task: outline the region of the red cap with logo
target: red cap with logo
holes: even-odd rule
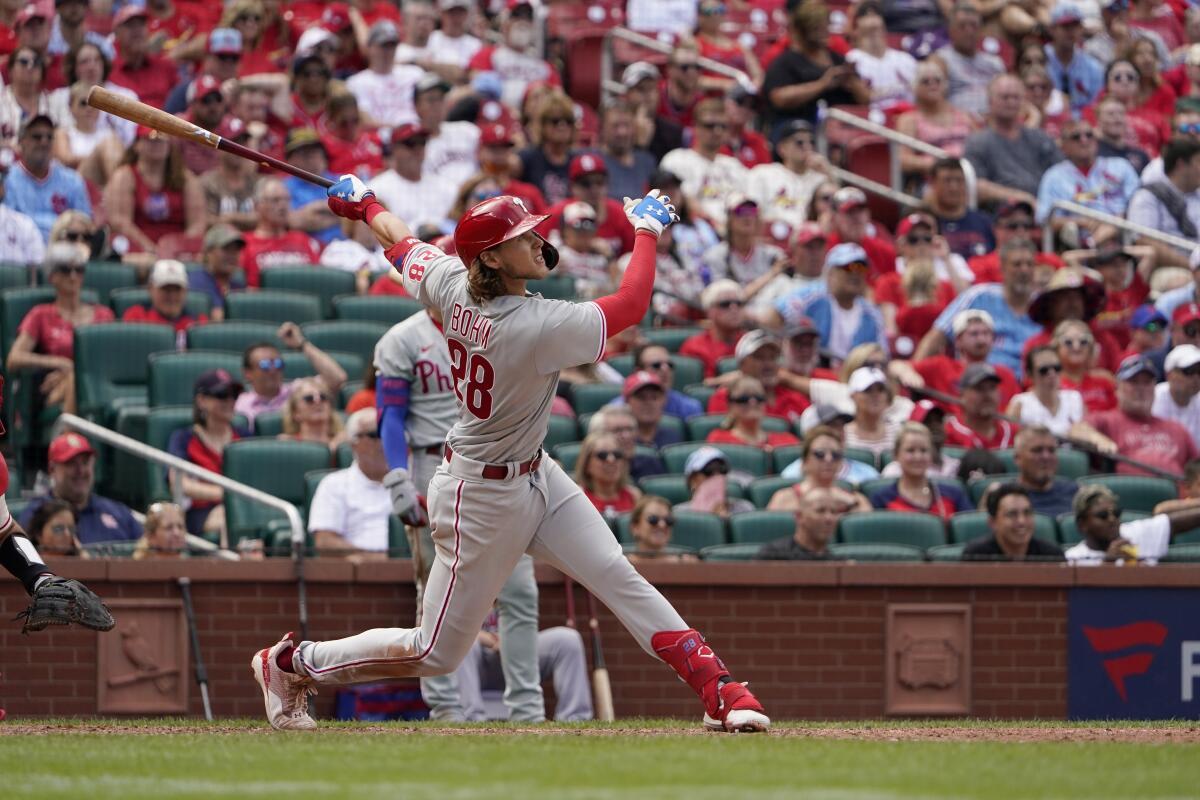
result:
[[[514,144],[514,136],[509,126],[502,123],[488,123],[480,126],[480,144],[483,146],[510,145]]]
[[[127,3],[121,9],[114,18],[113,25],[114,28],[119,27],[133,19],[139,18],[146,19],[149,17],[149,12],[142,6],[134,5]]]
[[[929,227],[931,231],[936,232],[937,228],[936,224],[932,217],[922,213],[913,213],[903,218],[898,225],[896,231],[896,237],[899,238],[907,237],[914,227],[921,226]]]
[[[222,86],[222,82],[214,76],[208,74],[204,74],[195,79],[188,87],[186,94],[186,98],[189,103],[201,100],[212,93],[216,93],[223,97]]]
[[[31,3],[23,7],[17,15],[13,24],[13,30],[17,30],[32,19],[41,19],[44,21],[49,19],[54,15],[38,4]]]
[[[622,397],[627,399],[640,390],[648,386],[652,386],[661,389],[663,388],[662,381],[653,373],[646,370],[640,370],[633,373],[624,380],[622,391]]]
[[[828,237],[818,223],[809,221],[800,224],[796,229],[794,235],[794,244],[800,246],[805,245],[813,241],[820,240],[825,241]]]
[[[65,463],[82,454],[95,454],[95,451],[88,440],[79,433],[69,432],[60,435],[53,440],[49,446],[48,455],[49,462],[53,464],[60,464]]]
[[[569,166],[569,180],[574,181],[586,175],[593,174],[607,174],[607,168],[603,159],[598,156],[591,154],[583,154],[575,157],[571,162]]]
[[[325,9],[321,18],[321,23],[323,27],[332,32],[339,32],[353,26],[349,14],[349,7],[344,3],[330,3]]]
[[[1200,304],[1193,302],[1184,304],[1176,308],[1172,315],[1172,321],[1181,325],[1185,325],[1195,321],[1200,320]]]

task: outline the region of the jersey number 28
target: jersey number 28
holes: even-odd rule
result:
[[[492,392],[495,376],[493,367],[485,357],[477,353],[469,356],[466,346],[457,340],[448,338],[447,343],[451,359],[451,368],[456,396],[474,416],[480,419],[489,419],[492,409]]]

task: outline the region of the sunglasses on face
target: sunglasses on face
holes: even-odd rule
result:
[[[853,262],[842,267],[843,270],[849,273],[859,275],[865,275],[869,270],[869,265],[863,262]]]
[[[728,127],[727,123],[715,121],[708,121],[706,122],[698,122],[696,126],[706,130],[726,130]]]
[[[301,401],[309,405],[316,405],[320,403],[325,403],[329,401],[329,396],[323,393],[309,393],[300,396]]]
[[[1089,130],[1084,131],[1079,131],[1065,135],[1065,139],[1073,142],[1094,140],[1095,136],[1093,132]]]
[[[650,362],[642,365],[642,369],[653,370],[663,370],[672,368],[672,365],[670,361],[656,361],[654,362]]]
[[[1061,344],[1069,349],[1073,349],[1091,347],[1095,341],[1090,338],[1082,338],[1078,339],[1070,338],[1061,340]]]
[[[687,63],[685,64],[675,64],[674,67],[681,70],[689,72],[694,71],[699,71],[700,67],[697,63]]]
[[[624,459],[624,454],[618,451],[608,450],[598,450],[593,453],[593,457],[598,460],[605,461],[620,461]]]
[[[1062,364],[1050,364],[1038,367],[1036,371],[1039,376],[1044,376],[1061,373],[1062,369]]]
[[[367,432],[363,432],[356,435],[356,438],[364,438],[368,439],[377,440],[381,438],[378,431],[369,431]]]
[[[672,527],[675,521],[674,516],[660,516],[655,514],[651,514],[646,516],[646,522],[653,527]]]
[[[1013,220],[1004,222],[1001,226],[1004,230],[1013,231],[1030,231],[1035,229],[1035,226],[1032,221],[1027,221]]]
[[[1135,82],[1138,80],[1138,76],[1134,73],[1122,72],[1117,73],[1113,73],[1110,77],[1113,82]]]
[[[83,276],[86,271],[86,266],[73,266],[66,265],[54,267],[54,274]]]
[[[53,138],[53,134],[49,133],[31,133],[26,135],[27,138],[35,142],[50,142]]]
[[[1183,327],[1182,331],[1187,338],[1195,338],[1200,337],[1200,325],[1195,324],[1191,324]]]
[[[712,477],[716,475],[727,475],[730,470],[729,465],[723,461],[716,461],[705,466],[699,473],[706,477]]]
[[[838,462],[842,461],[844,457],[844,453],[839,450],[812,449],[809,454],[813,458],[819,461]]]
[[[413,138],[398,143],[399,145],[409,149],[417,149],[426,147],[427,143],[427,140],[423,138]]]
[[[329,76],[326,70],[304,70],[299,73],[299,78],[327,78]]]
[[[224,63],[231,64],[239,62],[241,57],[239,54],[231,54],[228,53],[224,54],[217,55],[218,60]]]
[[[556,117],[554,118],[548,118],[544,120],[544,124],[553,126],[566,125],[573,125],[575,121],[572,117]]]
[[[742,300],[729,299],[716,302],[715,307],[725,310],[732,308],[741,308],[743,304]]]
[[[607,183],[607,179],[600,177],[593,177],[576,180],[577,184],[584,189],[596,189],[603,188]]]
[[[246,14],[240,16],[235,20],[235,24],[239,24],[249,22],[257,23],[261,22],[261,16],[252,14]]]
[[[1183,374],[1189,377],[1196,377],[1200,376],[1200,364],[1198,364],[1182,369]]]
[[[931,244],[934,238],[930,235],[918,235],[907,237],[907,241],[911,244],[915,245],[920,244]]]
[[[259,369],[264,370],[281,370],[284,365],[284,361],[280,356],[272,359],[268,358],[260,359],[257,363]]]
[[[1119,507],[1115,507],[1112,509],[1103,509],[1092,512],[1092,516],[1101,521],[1118,520],[1120,519],[1123,510]]]
[[[766,399],[764,395],[752,394],[747,395],[731,396],[729,399],[731,403],[741,405],[754,403],[755,404],[760,404],[764,403]]]
[[[15,59],[13,64],[28,68],[37,67],[41,67],[41,61],[36,58],[26,56],[22,56]]]
[[[87,242],[91,239],[91,234],[87,232],[69,231],[62,234],[63,240],[71,242]]]

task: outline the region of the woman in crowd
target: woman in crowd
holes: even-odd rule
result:
[[[111,322],[116,318],[107,306],[83,302],[81,295],[87,261],[91,252],[84,243],[65,241],[52,243],[47,249],[44,265],[45,276],[55,291],[55,299],[51,302],[34,306],[19,323],[17,336],[8,354],[7,367],[9,373],[27,369],[44,372],[38,385],[43,401],[48,406],[61,404],[64,413],[75,413],[74,361],[74,329],[83,325]]]
[[[629,464],[616,438],[612,435],[604,433],[596,433],[588,436],[582,443],[575,467],[575,480],[589,500],[605,517],[610,519],[621,513],[632,511],[642,493],[633,485],[629,477]]]
[[[202,238],[207,224],[204,193],[197,178],[185,169],[179,147],[164,134],[145,126],[139,126],[136,140],[111,178],[104,192],[104,203],[113,235],[126,236],[134,252],[159,253],[162,239],[169,236]]]
[[[331,395],[319,377],[297,379],[283,410],[281,439],[316,442],[327,445],[331,451],[336,449],[346,438],[342,420],[334,408]]]
[[[1156,156],[1170,134],[1167,120],[1156,108],[1145,104],[1142,99],[1143,76],[1139,68],[1132,61],[1122,58],[1109,63],[1105,75],[1105,88],[1097,99],[1114,98],[1126,107],[1127,122],[1133,136],[1126,141],[1134,144],[1152,157]],[[1095,125],[1097,104],[1084,108],[1083,118]]]
[[[1063,360],[1059,356],[1059,348],[1047,345],[1032,348],[1024,357],[1024,374],[1031,386],[1030,390],[1017,394],[1011,399],[1006,413],[1018,420],[1021,425],[1044,425],[1057,435],[1066,436],[1074,425],[1082,420],[1086,412],[1082,395],[1076,389],[1062,389]]]
[[[823,425],[813,428],[806,436],[802,447],[803,479],[791,486],[778,490],[772,497],[768,505],[768,510],[797,511],[806,493],[815,487],[830,490],[838,505],[840,513],[855,511],[870,511],[872,507],[868,499],[860,493],[844,489],[835,483],[845,458],[842,437],[835,429]]]
[[[296,57],[291,66],[291,95],[290,110],[285,114],[289,129],[312,128],[324,137],[328,135],[329,112],[328,106],[332,93],[333,70],[319,54],[305,53]]]
[[[753,199],[739,194],[727,199],[728,213],[724,240],[710,248],[703,258],[703,265],[708,271],[710,281],[725,278],[732,279],[745,286],[767,274],[775,263],[785,258],[783,251],[776,246],[763,241],[760,235],[762,226],[759,206]]]
[[[77,515],[72,505],[63,500],[51,499],[41,505],[34,513],[30,522],[28,532],[29,538],[42,555],[90,557],[77,538]]]
[[[216,473],[222,473],[224,448],[232,442],[250,436],[250,431],[233,426],[235,400],[245,387],[225,370],[215,369],[201,374],[194,382],[193,425],[175,431],[169,439],[168,450],[171,454]],[[217,534],[221,548],[227,548],[222,489],[214,484],[180,473],[171,473],[170,478],[174,489],[188,500],[185,520],[187,531],[195,535],[206,533]]]
[[[1169,122],[1175,111],[1177,96],[1175,90],[1162,79],[1157,51],[1154,43],[1144,38],[1135,38],[1124,51],[1124,57],[1137,68],[1140,76],[1137,97],[1138,107],[1148,112],[1153,112],[1161,122],[1166,139],[1170,137]]]
[[[979,126],[973,116],[950,103],[948,99],[949,81],[946,65],[940,58],[934,56],[918,63],[915,90],[916,108],[897,118],[896,128],[899,132],[917,138],[943,150],[955,157],[963,156],[967,136]],[[933,156],[901,148],[901,166],[906,174],[927,175],[935,160]]]
[[[1116,407],[1116,390],[1115,383],[1110,373],[1094,368],[1099,350],[1089,325],[1081,320],[1065,320],[1057,325],[1053,332],[1052,345],[1056,348],[1062,367],[1061,388],[1078,391],[1088,412],[1109,410]]]
[[[786,371],[780,373],[780,383],[806,394],[814,405],[825,404],[843,407],[855,406],[849,385],[850,378],[859,368],[872,367],[887,374],[889,367],[903,362],[889,362],[887,354],[881,346],[875,343],[864,343],[853,348],[838,369],[836,381],[823,377],[809,377]],[[898,392],[894,380],[889,379],[892,401],[885,414],[889,424],[897,426],[908,419],[914,408],[913,401]]]
[[[1043,65],[1032,65],[1021,68],[1019,75],[1026,90],[1025,106],[1022,112],[1022,120],[1025,127],[1042,130],[1054,139],[1058,138],[1063,122],[1071,118],[1071,111],[1067,95],[1059,89],[1055,88],[1043,61]],[[1037,52],[1042,52],[1039,46]]]
[[[91,86],[82,82],[77,82],[68,88],[70,105],[68,119],[57,126],[54,135],[53,156],[65,165],[78,170],[89,180],[98,177],[97,183],[103,185],[107,173],[103,165],[118,163],[124,151],[122,144],[110,128],[101,124],[101,113],[86,102]],[[84,167],[85,162],[89,164],[88,168]]]
[[[747,74],[755,86],[761,83],[763,72],[758,60],[752,51],[722,31],[722,26],[727,17],[727,8],[725,0],[699,0],[694,38],[701,56],[717,61]],[[726,89],[734,82],[729,78],[712,73],[704,75],[708,89]]]
[[[861,367],[851,374],[848,384],[855,409],[855,418],[845,426],[844,439],[846,446],[871,451],[877,456],[893,448],[897,433],[901,426],[901,421],[894,417],[887,417],[887,412],[893,400],[893,394],[884,371],[875,367]]]
[[[708,433],[707,442],[717,444],[737,444],[754,446],[770,451],[777,447],[800,444],[795,434],[784,431],[767,432],[761,426],[766,400],[766,393],[762,383],[755,378],[743,376],[736,379],[729,387],[729,412],[719,427]]]
[[[30,47],[21,46],[13,50],[7,57],[9,83],[0,90],[0,119],[8,136],[15,137],[24,121],[38,115],[50,115],[49,94],[45,88],[46,62],[42,54]]]
[[[478,173],[466,179],[460,187],[446,219],[441,227],[448,234],[452,234],[458,220],[473,206],[488,199],[499,196],[502,192],[502,186],[496,178],[486,173]]]
[[[540,190],[548,205],[553,205],[570,197],[568,174],[569,162],[576,153],[574,149],[577,131],[574,102],[560,90],[552,90],[545,93],[537,103],[528,129],[531,145],[520,151],[521,171],[519,180],[534,185]]]
[[[168,502],[159,502],[150,506],[146,514],[143,535],[136,545],[133,555],[134,560],[181,558],[185,553],[187,529],[184,511],[178,505]]]
[[[671,505],[665,498],[653,495],[644,495],[636,502],[631,513],[630,526],[636,549],[626,555],[634,563],[654,562],[659,563],[670,563],[693,562],[699,559],[693,554],[676,553],[669,551],[674,521]]]
[[[895,440],[894,455],[901,472],[895,483],[875,492],[870,499],[875,509],[927,513],[946,519],[958,512],[972,510],[970,501],[959,488],[950,484],[939,484],[928,477],[934,449],[930,430],[917,422],[906,422],[900,429]]]
[[[137,96],[133,91],[109,81],[111,62],[103,50],[96,43],[85,41],[67,52],[63,60],[63,67],[67,85],[51,92],[49,99],[51,116],[57,126],[69,125],[72,116],[71,103],[71,87],[78,83],[88,86],[100,86],[116,94],[135,100]],[[111,114],[101,114],[98,121],[100,128],[116,135],[124,147],[133,143],[137,124]],[[119,164],[123,151],[115,155],[107,166],[106,177]]]
[[[218,27],[238,30],[242,38],[243,48],[238,70],[239,77],[264,73],[276,72],[286,65],[286,58],[280,58],[280,52],[270,52],[264,45],[263,39],[267,24],[265,11],[262,3],[257,0],[235,0],[226,5]]]

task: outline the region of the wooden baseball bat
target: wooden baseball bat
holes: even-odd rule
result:
[[[575,595],[573,579],[569,576],[564,576],[564,581],[566,605],[566,619],[565,624],[569,627],[576,628]]]
[[[611,686],[609,674],[605,664],[602,648],[602,642],[596,610],[595,598],[585,590],[588,598],[593,661],[593,668],[592,679],[596,719],[603,721],[611,721],[615,719]]]
[[[211,722],[213,718],[208,689],[208,679],[205,663],[201,653],[198,632],[190,590],[190,577],[182,576],[177,579],[181,591],[190,638],[193,657],[195,679],[200,689],[202,702],[206,720]]]
[[[89,91],[87,102],[90,106],[138,124],[146,126],[163,133],[199,145],[214,148],[287,173],[325,188],[333,185],[333,181],[237,143],[229,141],[179,117],[131,98],[116,94],[100,86],[93,86]]]

